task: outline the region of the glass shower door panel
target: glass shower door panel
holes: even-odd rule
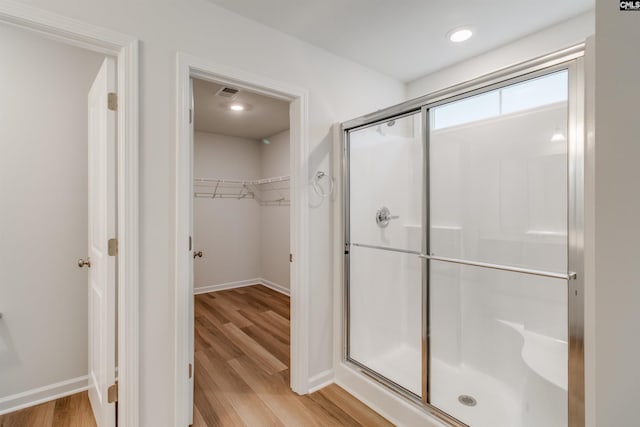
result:
[[[567,280],[434,261],[430,261],[430,376],[429,399],[431,404],[473,427],[566,427],[568,414],[567,395],[568,380]]]
[[[437,107],[430,111],[431,128],[430,143],[431,254],[439,256],[556,272],[567,272],[567,249],[568,197],[567,174],[568,72],[561,71]],[[481,98],[486,117],[479,118],[475,112],[478,102],[477,98]]]
[[[349,355],[352,360],[366,367],[416,395],[421,396],[422,382],[421,295],[421,261],[416,255],[358,247],[352,247],[350,257],[349,318]]]
[[[422,244],[423,152],[422,126],[421,113],[415,114],[351,132],[349,137],[350,241],[354,243],[420,251]],[[386,210],[389,220],[378,222],[378,215]]]
[[[348,322],[348,359],[419,397],[422,393],[422,279],[420,254],[423,238],[422,217],[423,192],[423,146],[421,113],[416,113],[350,132],[348,142],[349,178],[349,231]]]
[[[474,427],[559,427],[567,424],[567,303],[567,280],[492,268],[534,269],[549,274],[566,274],[568,267],[568,72],[560,71],[481,94],[485,114],[481,118],[474,111],[479,101],[474,96],[430,109],[430,251],[432,256],[446,258],[450,261],[479,262],[484,266],[463,265],[434,259],[429,261],[429,301],[430,403]]]

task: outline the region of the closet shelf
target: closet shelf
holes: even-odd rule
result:
[[[217,198],[240,199],[254,199],[262,206],[286,206],[290,204],[290,176],[279,176],[270,178],[255,180],[243,180],[212,178],[194,178],[194,197],[199,198],[209,198],[213,199]]]

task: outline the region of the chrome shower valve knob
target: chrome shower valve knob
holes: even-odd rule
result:
[[[382,206],[376,213],[376,221],[377,225],[381,228],[386,228],[391,220],[400,218],[396,215],[391,215],[391,214],[390,210],[386,207]]]

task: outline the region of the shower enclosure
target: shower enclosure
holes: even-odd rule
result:
[[[487,427],[584,426],[582,326],[582,119],[582,51],[573,50],[558,58],[539,60],[454,89],[403,104],[344,124],[344,360],[348,365],[454,425]]]

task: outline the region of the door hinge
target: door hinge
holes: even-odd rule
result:
[[[118,98],[116,93],[112,92],[108,93],[108,109],[113,111],[117,111],[118,105]]]
[[[118,254],[118,240],[115,238],[113,238],[108,240],[108,255],[111,256],[117,256]]]
[[[193,376],[193,366],[190,362],[189,364],[189,378],[190,380]]]
[[[192,238],[193,237],[189,236],[189,243],[188,245],[189,249],[187,250],[191,251],[192,249]]]
[[[293,262],[293,254],[290,253],[289,256],[289,261],[292,262]]]
[[[114,384],[109,387],[108,388],[107,397],[108,403],[114,403],[118,401],[118,382],[117,380]]]
[[[191,124],[193,120],[193,110],[191,109],[189,109],[189,123]]]

